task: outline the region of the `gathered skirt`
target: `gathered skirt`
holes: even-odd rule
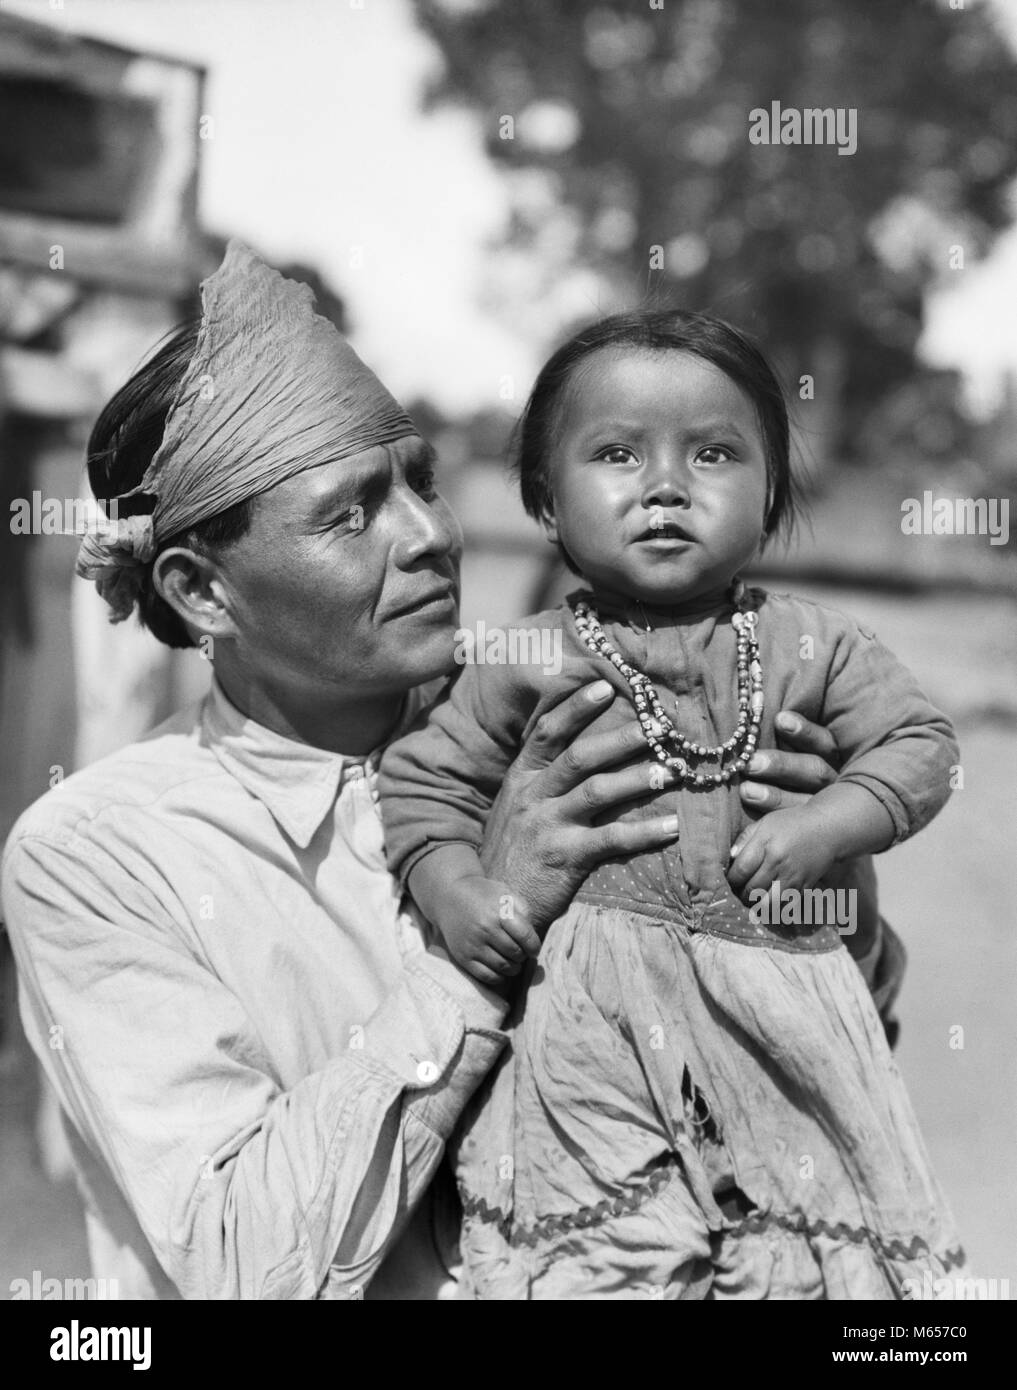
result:
[[[965,1264],[903,1084],[861,973],[845,950],[792,951],[696,929],[679,920],[579,900],[551,927],[509,1025],[510,1045],[468,1110],[453,1152],[464,1212],[462,1297],[505,1299],[892,1299],[909,1297],[909,1282],[941,1278]]]

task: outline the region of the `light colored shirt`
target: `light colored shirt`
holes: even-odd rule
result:
[[[209,698],[140,741],[70,777],[24,813],[8,841],[3,864],[3,911],[17,960],[23,1022],[68,1118],[97,1278],[116,1279],[120,1298],[359,1298],[390,1252],[370,1296],[437,1298],[448,1278],[438,1259],[424,1198],[451,1129],[503,1044],[503,1001],[425,949],[427,927],[404,905],[386,867],[375,787],[377,757],[348,758],[296,742],[245,719],[214,682]],[[416,692],[407,703],[405,724],[422,703]]]

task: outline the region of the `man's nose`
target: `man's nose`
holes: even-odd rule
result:
[[[415,493],[411,493],[410,514],[404,519],[401,550],[401,557],[404,564],[409,565],[426,556],[444,558],[460,552],[462,545],[462,533],[449,507],[444,502],[430,503]]]
[[[685,470],[677,461],[669,459],[661,459],[652,464],[645,477],[641,501],[645,508],[657,507],[687,507],[690,502],[690,489]]]

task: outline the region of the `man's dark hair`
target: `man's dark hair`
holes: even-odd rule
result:
[[[152,513],[156,497],[143,493],[120,501],[122,495],[138,485],[162,441],[168,415],[196,348],[200,321],[195,319],[174,331],[154,354],[107,403],[92,429],[87,448],[88,477],[93,494],[103,501],[117,500],[118,519]],[[158,543],[157,554],[173,546],[184,546],[212,555],[238,541],[250,528],[253,499],[247,499]],[[137,604],[139,619],[158,639],[173,648],[184,648],[196,645],[179,617],[157,592],[151,578],[155,558],[145,567]]]
[[[595,352],[606,349],[628,348],[652,352],[681,351],[695,354],[720,369],[745,391],[756,407],[765,450],[769,500],[764,525],[765,536],[791,533],[799,503],[791,472],[789,419],[786,402],[779,380],[759,347],[746,334],[714,316],[673,309],[667,310],[639,310],[609,317],[577,333],[552,355],[539,374],[515,433],[514,466],[526,512],[537,521],[549,520],[553,513],[550,480],[550,461],[556,441],[564,394],[579,366]],[[576,567],[562,550],[563,559],[577,573]]]

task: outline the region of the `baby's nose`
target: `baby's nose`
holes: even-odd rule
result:
[[[665,507],[687,506],[689,502],[689,489],[683,478],[671,470],[661,472],[647,481],[641,501],[644,507],[649,508],[654,506]]]

